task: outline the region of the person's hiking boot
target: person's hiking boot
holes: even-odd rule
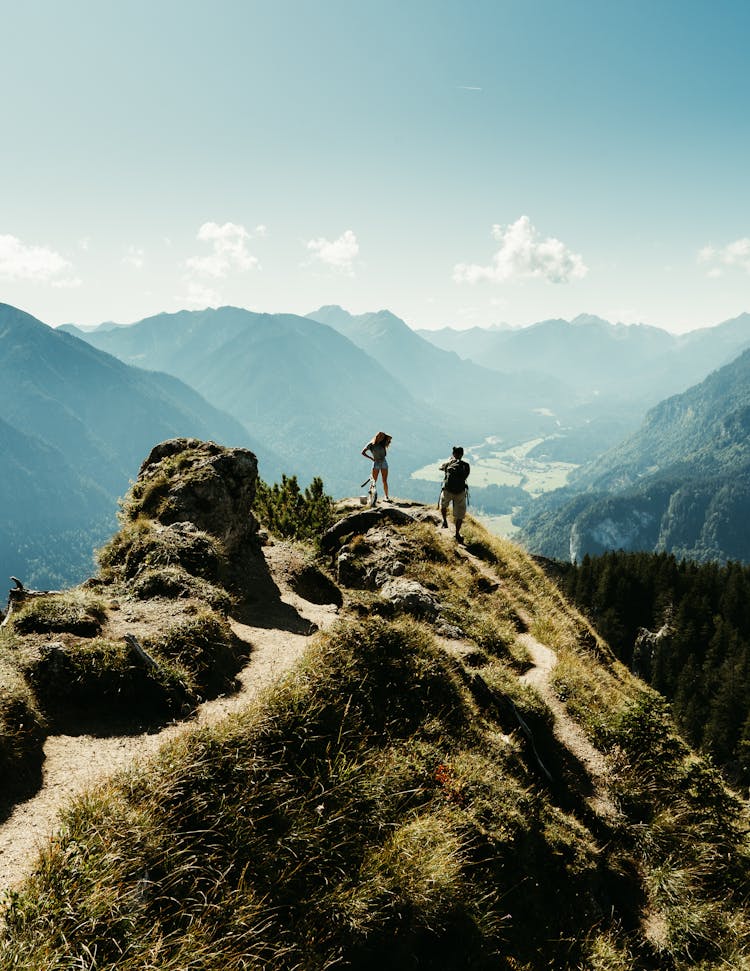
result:
[[[455,538],[457,543],[461,545],[464,545],[464,540],[460,533],[456,533]]]
[[[448,528],[448,524],[447,521],[443,521],[441,524],[441,528],[447,529]]]

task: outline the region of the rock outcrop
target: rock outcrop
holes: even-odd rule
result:
[[[261,554],[258,522],[252,511],[258,476],[256,456],[245,448],[230,448],[189,438],[178,438],[163,442],[154,447],[144,462],[123,506],[124,526],[104,556],[104,565],[121,568],[129,579],[141,578],[145,571],[178,565],[191,575],[223,586],[241,602],[251,602],[278,595]],[[148,523],[148,528],[137,528],[140,523]]]
[[[134,497],[140,497],[140,506],[165,526],[185,521],[217,538],[222,544],[227,555],[231,556],[243,550],[256,539],[258,524],[251,510],[254,500],[258,475],[256,455],[244,448],[229,448],[193,439],[179,438],[166,441],[154,447],[142,465],[132,491]],[[156,499],[155,504],[147,501],[149,496]]]

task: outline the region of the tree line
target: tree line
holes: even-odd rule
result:
[[[617,552],[585,557],[579,564],[560,564],[562,588],[587,615],[621,660],[669,700],[681,731],[693,746],[712,756],[733,784],[750,786],[750,568],[737,562],[700,564],[665,553]]]

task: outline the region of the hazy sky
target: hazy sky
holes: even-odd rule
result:
[[[713,324],[750,309],[750,1],[712,0],[460,0],[265,0],[1,0],[0,298],[52,323],[128,322],[154,313],[229,303],[261,311],[303,313],[334,302],[356,313],[388,308],[416,327],[516,324],[586,312],[625,322],[642,321],[677,331]]]

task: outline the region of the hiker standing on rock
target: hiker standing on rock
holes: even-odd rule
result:
[[[391,443],[393,437],[380,430],[364,448],[361,454],[365,457],[373,461],[372,477],[374,482],[377,482],[378,474],[382,472],[382,478],[385,502],[390,502],[388,487],[388,465],[386,456],[387,450]]]
[[[444,472],[444,481],[441,491],[439,503],[442,516],[442,528],[448,528],[447,513],[449,505],[453,503],[453,516],[455,527],[455,539],[462,544],[461,527],[466,514],[467,504],[467,486],[466,481],[470,473],[470,465],[463,459],[464,449],[460,446],[453,446],[451,459],[440,465],[440,469]]]

